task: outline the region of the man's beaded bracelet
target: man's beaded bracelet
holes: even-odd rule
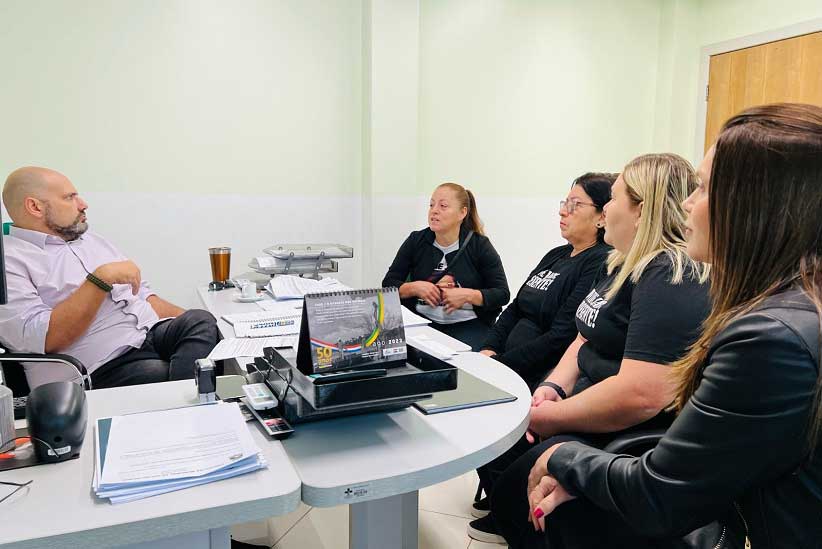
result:
[[[113,290],[113,286],[91,273],[89,273],[86,278],[90,282],[102,290],[106,292],[110,292]]]

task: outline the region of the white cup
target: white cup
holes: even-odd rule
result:
[[[248,299],[256,297],[257,293],[256,283],[252,281],[246,281],[241,288],[241,297]]]

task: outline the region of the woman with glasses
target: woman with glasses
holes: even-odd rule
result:
[[[560,202],[559,215],[559,226],[562,237],[569,243],[549,251],[539,262],[526,279],[512,302],[499,317],[485,338],[481,353],[492,357],[513,369],[528,383],[532,390],[545,378],[548,370],[553,367],[576,336],[575,311],[590,289],[603,266],[610,247],[604,243],[604,217],[603,208],[610,199],[612,185],[617,174],[587,173],[574,180],[566,199]]]
[[[411,233],[403,243],[382,282],[383,287],[397,287],[403,305],[430,319],[433,327],[469,345],[474,351],[478,350],[488,329],[511,296],[501,259],[483,230],[473,193],[455,183],[444,183],[436,188],[429,202],[428,227]]]
[[[528,276],[512,302],[499,317],[485,338],[481,353],[494,358],[518,373],[533,391],[560,358],[577,334],[574,317],[577,308],[601,272],[610,247],[604,243],[604,219],[603,208],[610,199],[612,186],[618,174],[602,173],[585,173],[573,182],[565,200],[559,202],[559,229],[567,244],[553,249],[544,256]],[[491,494],[494,480],[511,461],[510,455],[520,455],[528,446],[523,441],[503,457],[479,468],[480,485],[485,494]],[[480,519],[487,514],[489,509],[488,496],[474,503],[472,513]],[[476,523],[475,528],[483,528],[483,523],[490,523],[490,519]]]
[[[689,547],[818,548],[822,542],[822,384],[819,362],[822,307],[822,242],[819,218],[822,207],[822,108],[813,105],[781,104],[753,107],[729,119],[700,167],[701,184],[686,201],[689,256],[713,264],[711,285],[712,307],[699,340],[673,368],[677,386],[672,395],[678,416],[655,448],[639,458],[609,454],[576,442],[550,444],[535,464],[528,487],[533,525],[518,517],[521,529],[544,530],[539,548],[582,548],[610,546],[653,547]],[[582,535],[568,537],[566,528],[576,515],[599,524]],[[712,522],[713,528],[693,529]]]
[[[608,258],[607,275],[590,291],[575,313],[578,335],[548,377],[533,394],[528,438],[545,440],[512,463],[498,479],[490,499],[496,527],[512,548],[541,546],[542,537],[523,527],[529,510],[526,489],[530,468],[548,445],[567,440],[583,440],[599,448],[627,432],[668,426],[673,418],[662,410],[671,403],[674,388],[668,364],[682,357],[696,339],[709,307],[706,267],[686,256],[684,199],[699,185],[696,173],[688,162],[674,154],[647,154],[629,162],[612,187],[612,198],[605,208],[605,241],[614,247]],[[572,531],[591,529],[592,525],[581,519],[571,527]]]

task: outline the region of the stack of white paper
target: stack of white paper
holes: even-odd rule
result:
[[[122,503],[236,476],[266,467],[266,462],[250,433],[236,402],[213,404],[97,419],[95,436],[95,470],[93,488],[98,497],[107,498],[113,503]]]
[[[266,288],[277,300],[298,299],[302,299],[306,294],[313,293],[319,293],[350,290],[351,288],[341,283],[337,280],[329,277],[318,280],[289,275],[282,275],[273,277]]]
[[[416,326],[420,326],[430,324],[431,320],[419,315],[412,311],[408,308],[403,305],[402,308],[402,313],[403,323],[405,328]]]
[[[303,303],[303,299],[296,299],[292,300],[279,301],[271,300],[262,300],[257,302],[257,304],[262,310],[284,316],[295,315],[293,314],[299,315],[302,313]]]
[[[406,340],[408,344],[442,360],[448,360],[459,353],[472,351],[470,346],[453,338],[435,330],[431,330],[424,333],[418,333],[411,335],[406,334]]]
[[[301,316],[300,312],[295,310],[292,314],[286,316],[266,311],[260,311],[222,315],[223,319],[233,326],[236,338],[267,338],[299,334],[300,330]],[[283,346],[275,343],[273,346]]]
[[[298,339],[296,335],[253,338],[229,338],[221,340],[210,353],[207,358],[214,361],[240,357],[260,357],[264,356],[264,348],[269,347],[280,348],[295,347]]]

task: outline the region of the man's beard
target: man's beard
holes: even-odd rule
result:
[[[72,224],[65,226],[57,224],[53,219],[50,206],[46,203],[45,214],[45,223],[47,227],[67,241],[74,241],[88,230],[88,223],[85,221],[81,221],[84,215],[84,212],[79,213],[76,219]]]

